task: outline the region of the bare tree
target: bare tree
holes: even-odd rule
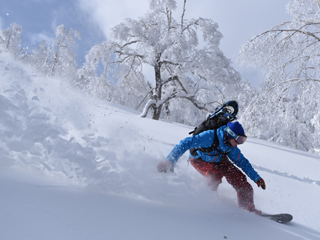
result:
[[[20,42],[21,44],[21,35],[23,30],[21,26],[15,23],[11,23],[9,28],[5,29],[2,34],[3,36],[1,37],[0,35],[0,44],[6,49],[10,52],[16,57],[18,57],[20,53],[21,47]]]
[[[116,97],[124,102],[133,101],[132,95],[139,96],[139,106],[144,105],[143,118],[152,109],[152,118],[158,120],[164,108],[169,114],[170,102],[174,99],[183,99],[192,103],[196,108],[207,111],[212,111],[217,103],[235,97],[237,93],[236,89],[240,91],[240,76],[232,67],[230,62],[219,48],[222,35],[218,30],[218,24],[209,19],[200,18],[196,19],[185,19],[186,0],[184,2],[180,19],[174,19],[173,12],[176,8],[176,0],[150,0],[150,12],[137,20],[127,19],[122,23],[114,27],[109,41],[95,46],[86,57],[86,62],[80,72],[84,84],[94,79],[92,75],[101,62],[104,68],[104,81],[114,81],[118,85]],[[152,77],[146,72],[151,69]]]
[[[260,96],[255,99],[247,110],[246,118],[251,119],[255,118],[255,122],[250,123],[252,132],[257,136],[267,138],[277,142],[297,148],[309,151],[318,151],[316,146],[319,145],[319,137],[320,127],[317,120],[319,116],[320,106],[319,102],[320,90],[320,22],[319,0],[291,0],[287,6],[287,11],[294,18],[290,21],[284,22],[252,38],[242,49],[240,53],[240,60],[244,63],[248,63],[252,66],[260,66],[266,71],[266,78]],[[258,114],[260,110],[265,114]]]
[[[78,67],[75,54],[72,48],[75,43],[76,38],[80,40],[81,36],[79,32],[72,28],[68,30],[62,25],[58,26],[56,30],[56,37],[51,49],[49,53],[46,61],[46,65],[49,66],[49,70],[48,75],[53,76],[65,77],[70,79],[75,77]]]

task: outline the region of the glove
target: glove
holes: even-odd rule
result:
[[[173,163],[168,160],[167,160],[160,162],[157,167],[157,169],[159,172],[163,172],[166,173],[168,169],[173,173],[174,171]]]
[[[257,181],[258,188],[259,187],[261,187],[264,191],[266,189],[266,185],[264,180],[261,178]]]

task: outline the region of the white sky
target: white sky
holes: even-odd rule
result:
[[[54,37],[55,29],[58,25],[63,24],[68,28],[73,28],[79,30],[82,36],[82,40],[76,44],[76,52],[78,56],[80,65],[82,64],[84,55],[93,46],[106,40],[106,36],[112,27],[121,22],[126,18],[136,18],[145,14],[149,8],[149,1],[145,0],[44,0],[27,0],[23,1],[17,0],[0,0],[0,27],[3,29],[8,27],[11,23],[15,22],[24,28],[22,45],[30,45],[32,40],[36,45],[41,42],[40,35],[47,38]],[[262,82],[263,78],[261,71],[258,69],[253,69],[239,66],[236,62],[235,54],[237,54],[243,44],[255,35],[280,23],[290,19],[285,10],[285,6],[290,0],[246,0],[242,1],[236,0],[187,0],[187,9],[185,18],[196,18],[200,17],[212,19],[219,24],[219,30],[224,36],[220,46],[226,56],[232,59],[234,68],[241,73],[242,77],[248,79],[251,84],[256,87]],[[178,6],[175,15],[180,18],[182,8],[183,0],[177,0]]]

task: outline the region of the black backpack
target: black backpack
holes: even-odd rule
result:
[[[191,155],[195,156],[197,155],[196,151],[200,150],[200,151],[208,153],[218,149],[219,144],[219,140],[217,134],[217,129],[236,119],[237,119],[236,116],[238,112],[238,103],[235,101],[228,101],[228,102],[224,104],[219,108],[212,114],[205,119],[200,125],[196,127],[193,131],[188,134],[191,134],[196,135],[204,131],[211,130],[215,130],[214,141],[211,147],[207,148],[198,148],[200,149],[191,148],[190,151]]]

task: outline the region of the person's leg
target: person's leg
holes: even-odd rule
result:
[[[229,183],[233,186],[237,193],[239,207],[243,208],[250,211],[255,209],[254,201],[253,196],[253,189],[249,182],[248,184],[247,178],[238,168],[231,163],[229,159],[225,159],[219,166],[223,173],[228,183]]]
[[[193,159],[191,158],[189,159],[192,166],[202,175],[208,178],[209,182],[208,183],[209,187],[214,191],[216,191],[217,190],[219,185],[222,181],[223,173],[215,164],[207,162],[201,159]]]

